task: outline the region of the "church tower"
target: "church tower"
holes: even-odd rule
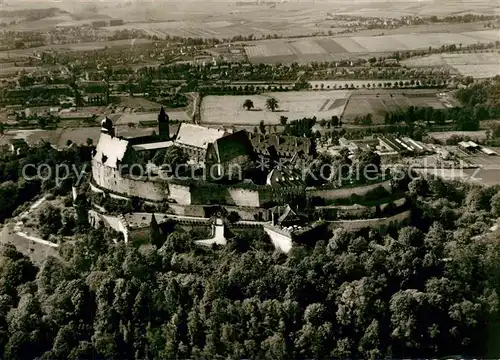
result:
[[[169,118],[165,111],[163,106],[162,106],[158,115],[158,121],[159,135],[162,140],[168,140],[170,139],[169,128]]]

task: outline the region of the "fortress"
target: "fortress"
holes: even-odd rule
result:
[[[390,191],[389,181],[348,188],[307,188],[302,174],[296,164],[314,161],[312,140],[304,137],[295,137],[278,134],[250,134],[244,130],[231,132],[188,123],[181,123],[176,134],[170,135],[169,118],[162,107],[158,115],[158,133],[140,137],[118,137],[111,119],[105,118],[101,124],[101,135],[92,156],[92,178],[90,186],[92,191],[102,196],[130,202],[137,199],[154,209],[164,213],[163,218],[205,223],[216,213],[234,214],[242,225],[264,226],[274,245],[284,251],[288,251],[292,245],[292,239],[306,238],[307,231],[314,231],[315,226],[301,212],[304,205],[298,206],[309,198],[321,198],[329,201],[354,195],[361,196],[377,189]],[[378,223],[386,225],[405,220],[409,214],[395,216],[394,211],[386,218],[374,218],[346,224],[342,221],[329,221],[331,226],[344,226],[349,228],[376,227]],[[93,225],[103,220],[119,231],[127,235],[134,232],[144,234],[142,227],[131,232],[127,223],[119,219],[111,221],[111,217],[92,210]],[[167,159],[176,165],[175,170],[167,163]],[[215,233],[220,234],[220,220]],[[283,160],[288,166],[282,167]]]
[[[136,197],[153,203],[166,202],[175,206],[208,205],[216,204],[249,208],[260,208],[269,204],[285,202],[287,194],[304,194],[305,186],[297,176],[293,177],[276,169],[269,169],[264,183],[256,184],[251,180],[242,178],[245,164],[256,159],[256,152],[247,131],[228,132],[183,122],[174,136],[169,135],[169,118],[162,107],[158,116],[158,134],[144,137],[117,137],[112,122],[106,117],[102,122],[101,134],[92,158],[92,184],[94,189],[128,198]],[[152,163],[151,160],[158,152],[176,148],[186,154],[191,172],[180,176],[168,176],[163,168]],[[220,183],[232,168],[241,171],[229,174],[237,177],[230,183]],[[205,169],[205,177],[200,179],[197,175]],[[258,148],[263,146],[261,141]]]

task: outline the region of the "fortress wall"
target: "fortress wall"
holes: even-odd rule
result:
[[[134,179],[131,177],[124,177],[120,175],[118,170],[93,161],[92,166],[92,173],[94,182],[100,188],[125,197],[138,197],[147,201],[159,202],[168,200],[169,199],[180,205],[208,205],[215,204],[244,207],[249,208],[258,208],[267,203],[285,203],[287,198],[291,194],[304,194],[304,189],[300,187],[278,188],[263,187],[259,189],[237,188],[210,185],[201,183],[194,186],[190,186],[156,181],[152,181],[147,179]]]
[[[259,189],[260,206],[271,203],[286,204],[288,200],[291,195],[304,195],[305,189],[299,186],[294,187],[285,187],[281,188],[281,187],[274,188],[270,187],[266,187],[260,190]]]
[[[227,203],[228,199],[227,194],[227,188],[220,186],[212,186],[209,184],[198,183],[190,188],[191,198],[191,205],[201,205],[222,204]]]
[[[310,197],[319,197],[323,198],[327,200],[332,200],[336,199],[347,198],[355,194],[360,196],[364,195],[373,190],[379,187],[382,187],[390,192],[391,188],[390,180],[386,181],[369,185],[350,188],[328,189],[318,189],[306,190],[307,196]]]
[[[368,227],[375,228],[379,228],[384,226],[388,226],[392,223],[400,223],[405,221],[409,219],[411,214],[411,210],[407,210],[391,217],[385,218],[372,219],[354,220],[329,221],[328,223],[330,227],[341,227],[347,230],[359,230]]]
[[[205,212],[203,208],[203,206],[193,205],[189,205],[169,204],[169,209],[173,214],[182,216],[203,217],[205,216]]]
[[[192,198],[192,194],[189,186],[180,185],[176,184],[169,184],[169,199],[173,200],[176,203],[180,205],[190,205],[193,203]]]
[[[128,197],[139,197],[146,200],[155,201],[163,201],[167,199],[168,193],[164,184],[145,180],[136,180],[126,177],[122,177],[117,170],[93,161],[92,166],[92,173],[95,183],[100,187],[108,190],[112,192],[121,194]]]
[[[260,207],[260,199],[259,192],[255,190],[244,189],[232,188],[228,188],[228,195],[231,205],[246,207]]]
[[[269,221],[269,213],[266,209],[260,208],[238,207],[228,206],[224,206],[225,210],[229,213],[234,212],[238,214],[241,220],[248,221]]]
[[[268,234],[271,240],[271,241],[275,247],[285,253],[287,253],[291,250],[292,246],[292,241],[291,237],[279,232],[275,229],[264,227],[264,231]]]

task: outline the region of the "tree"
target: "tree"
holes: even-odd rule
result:
[[[280,115],[280,123],[283,127],[284,126],[287,124],[288,118],[288,117],[282,115],[281,117]]]
[[[356,172],[355,176],[357,181],[363,182],[376,180],[379,176],[381,172],[381,162],[380,155],[370,150],[371,151],[365,151],[359,155],[356,164]]]
[[[411,197],[412,196],[424,196],[427,194],[428,190],[428,184],[427,182],[424,178],[420,177],[415,179],[414,179],[409,183],[408,187],[408,191]]]
[[[41,129],[44,129],[47,125],[47,119],[44,117],[42,116],[38,118],[38,124]]]
[[[266,107],[273,112],[278,108],[278,102],[275,98],[271,97],[266,100]]]
[[[181,167],[186,165],[189,160],[189,156],[179,147],[173,146],[166,149],[163,164],[168,165],[172,171],[180,170]]]
[[[336,115],[334,116],[332,116],[331,122],[333,127],[338,127],[339,125],[339,121],[340,121],[338,116]]]
[[[156,218],[154,214],[152,214],[150,223],[149,234],[149,239],[150,243],[158,247],[158,249],[162,245],[163,245],[162,241],[162,237],[160,229],[156,220]]]
[[[246,99],[243,105],[243,107],[247,109],[247,111],[249,111],[254,108],[254,104],[252,100],[250,99]]]
[[[265,134],[266,132],[266,128],[263,120],[261,120],[261,122],[259,124],[259,129],[261,133],[261,134]]]
[[[492,212],[495,216],[500,217],[500,192],[497,192],[491,199],[491,208]]]
[[[62,220],[61,211],[57,208],[49,204],[48,203],[39,213],[38,218],[38,222],[41,236],[46,239],[52,234],[57,234],[62,227]]]

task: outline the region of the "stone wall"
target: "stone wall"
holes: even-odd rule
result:
[[[328,221],[329,227],[337,228],[340,227],[350,231],[363,229],[368,227],[373,228],[379,228],[393,224],[397,224],[409,220],[411,213],[410,209],[390,217],[373,219],[351,220]]]
[[[229,201],[230,199],[229,205],[233,205],[245,207],[260,207],[260,201],[259,192],[254,190],[244,189],[233,188],[229,188],[228,191]]]
[[[183,205],[191,205],[192,203],[192,199],[191,192],[189,186],[174,184],[169,184],[169,199],[173,200],[176,204]]]
[[[269,236],[274,246],[285,253],[288,253],[292,247],[292,240],[291,236],[288,235],[288,236],[284,233],[276,229],[266,226],[264,226],[264,230]]]
[[[141,179],[135,179],[129,176],[121,176],[118,170],[93,161],[92,170],[95,191],[106,190],[117,195],[128,197],[138,197],[147,201],[160,202],[170,200],[174,203],[185,206],[192,205],[213,205],[217,204],[250,208],[259,208],[266,204],[275,203],[282,204],[286,203],[289,196],[294,195],[304,194],[304,187],[273,188],[266,186],[255,189],[222,186],[204,183],[197,183],[193,185],[187,185],[167,183],[167,181],[153,180],[147,178]]]
[[[156,181],[151,181],[145,178],[138,180],[128,177],[124,177],[120,175],[118,170],[101,164],[93,160],[92,165],[92,173],[94,182],[102,189],[106,189],[114,193],[121,194],[128,197],[139,197],[146,200],[155,201],[163,201],[167,199],[168,195],[168,188],[167,184]]]
[[[354,195],[362,196],[375,189],[381,187],[389,191],[391,190],[390,180],[379,183],[356,187],[347,187],[335,189],[307,189],[306,193],[308,197],[318,197],[323,198],[326,200],[333,200],[338,199],[347,198]]]
[[[203,217],[205,216],[205,212],[203,206],[197,205],[187,205],[173,204],[169,204],[169,212],[170,212],[176,215],[185,216],[199,217]]]

